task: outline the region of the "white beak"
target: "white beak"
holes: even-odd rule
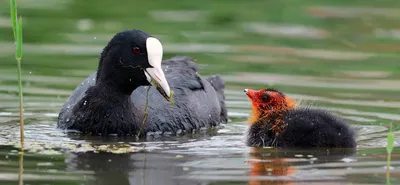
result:
[[[161,67],[162,58],[163,54],[163,50],[161,42],[157,39],[152,37],[148,37],[146,41],[146,46],[148,57],[148,61],[152,68],[146,68],[145,70],[145,74],[148,81],[150,83],[157,88],[158,91],[169,101],[170,101],[170,88],[166,79],[163,71]]]

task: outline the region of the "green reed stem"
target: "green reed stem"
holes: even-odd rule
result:
[[[388,154],[387,158],[386,175],[386,181],[387,185],[389,185],[391,184],[390,179],[390,168],[391,158],[391,154],[393,150],[394,140],[394,134],[392,130],[392,122],[390,125],[390,129],[387,138],[388,138],[386,150],[387,150],[387,154]]]
[[[140,137],[141,132],[145,122],[147,119],[148,115],[147,111],[148,105],[148,99],[149,93],[151,86],[148,86],[147,92],[146,95],[146,100],[144,112],[144,117],[138,133],[138,137]]]
[[[14,38],[16,46],[16,48],[15,57],[17,61],[18,79],[19,100],[20,116],[20,140],[21,148],[23,148],[24,138],[24,128],[23,107],[23,102],[22,81],[21,67],[22,51],[22,18],[17,19],[17,7],[16,0],[10,0],[10,14],[13,30]]]
[[[23,185],[23,158],[24,152],[23,154],[23,150],[21,147],[21,152],[19,152],[19,166],[18,181],[19,181],[18,185]]]
[[[12,23],[14,37],[15,39],[17,38],[16,33],[16,27],[17,29],[16,21],[17,23],[16,14],[17,16],[16,1],[14,0],[10,0],[10,16]]]

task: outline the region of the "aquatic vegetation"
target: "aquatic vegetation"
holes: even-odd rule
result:
[[[22,179],[23,165],[23,154],[24,132],[24,127],[23,106],[23,102],[22,81],[21,69],[22,49],[22,17],[17,18],[17,9],[16,0],[10,0],[10,15],[13,29],[14,41],[15,39],[16,48],[15,57],[17,62],[18,80],[19,103],[20,116],[20,141],[21,151],[19,154],[19,175],[18,173],[19,184],[22,185],[23,183]]]
[[[394,146],[394,134],[392,130],[392,125],[391,123],[390,128],[387,138],[387,144],[386,148],[388,156],[387,157],[386,175],[386,180],[387,184],[391,184],[390,181],[390,170],[391,154],[392,153]]]
[[[144,112],[144,117],[138,133],[138,136],[139,138],[144,124],[147,119],[148,115],[147,109],[148,107],[148,97],[151,86],[149,86],[146,93],[146,100]],[[153,80],[152,81],[153,83]]]
[[[20,119],[20,137],[21,147],[23,147],[24,137],[24,128],[23,107],[23,102],[22,81],[21,69],[22,49],[22,17],[19,17],[19,19],[17,19],[17,9],[16,0],[10,0],[10,15],[12,23],[14,38],[16,46],[15,58],[16,58],[18,68],[18,83],[19,99]]]
[[[0,184],[18,184],[18,162],[23,163],[23,174],[24,184],[118,184],[162,182],[166,184],[186,183],[235,184],[291,184],[327,184],[332,183],[355,184],[369,183],[382,184],[400,184],[400,179],[396,177],[399,169],[399,124],[393,123],[394,139],[392,152],[387,153],[390,122],[400,121],[399,75],[400,43],[396,34],[397,24],[400,18],[396,8],[400,2],[391,0],[382,2],[372,1],[255,1],[251,3],[241,1],[211,2],[200,3],[184,1],[173,3],[161,1],[144,2],[137,6],[137,2],[124,0],[118,3],[107,1],[18,1],[18,15],[23,17],[23,66],[24,147],[23,160],[18,158],[20,149],[19,118],[17,74],[12,37],[11,22],[7,15],[0,19],[2,40],[0,85],[0,154]],[[164,138],[152,133],[145,139],[137,141],[134,137],[100,137],[80,134],[73,131],[65,133],[56,128],[58,111],[72,91],[96,67],[99,51],[112,34],[124,28],[142,28],[157,35],[165,44],[165,58],[186,54],[197,59],[202,75],[207,76],[218,73],[227,81],[225,93],[229,122],[221,128],[210,133],[199,133],[184,135],[182,130],[176,133],[166,133]],[[340,115],[357,130],[357,153],[353,155],[334,154],[333,150],[311,151],[265,148],[253,157],[245,144],[243,135],[249,126],[243,123],[251,112],[249,101],[242,91],[249,86],[256,88],[271,86],[285,92],[303,107],[314,107],[325,108]],[[151,107],[162,101],[151,102],[156,89],[151,86],[146,119],[140,137],[146,136],[145,132],[153,116]],[[137,107],[142,113],[136,117],[138,127],[143,123],[147,86],[140,91],[140,103]],[[177,95],[176,106],[170,106],[168,102],[161,103],[172,109],[181,105],[179,90],[175,90]],[[232,11],[236,15],[229,23],[229,15]],[[2,6],[3,13],[8,12],[9,6]],[[288,169],[295,169],[294,173],[282,173]],[[165,72],[174,70],[168,67]],[[156,94],[154,98],[162,98]]]
[[[144,124],[147,119],[148,115],[147,109],[148,107],[148,99],[149,93],[151,86],[149,86],[146,93],[146,100],[144,112],[144,117],[141,125],[137,136],[140,137],[141,132]],[[171,99],[170,101],[170,105],[172,106],[174,105],[173,92],[171,89],[170,94]]]

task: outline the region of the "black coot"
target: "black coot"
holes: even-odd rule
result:
[[[155,38],[140,30],[127,30],[116,34],[109,42],[101,54],[97,71],[84,80],[74,91],[62,108],[58,118],[58,127],[62,129],[75,130],[88,134],[97,135],[115,134],[120,135],[137,135],[143,121],[146,95],[151,81],[154,87],[150,88],[148,106],[148,117],[142,128],[141,136],[145,136],[149,132],[161,133],[168,132],[173,133],[182,132],[190,132],[202,128],[207,128],[227,122],[227,112],[224,101],[224,91],[225,85],[222,79],[216,75],[206,79],[202,78],[198,73],[196,64],[187,57],[175,57],[162,62],[163,50],[161,43]],[[174,91],[174,105],[170,105],[170,89]]]
[[[260,147],[305,148],[317,147],[324,148],[356,148],[355,132],[340,118],[331,113],[326,110],[310,108],[298,108],[292,99],[280,92],[274,89],[261,89],[257,91],[245,88],[245,92],[252,102],[252,113],[249,119],[250,128],[248,131],[247,144],[251,146]]]

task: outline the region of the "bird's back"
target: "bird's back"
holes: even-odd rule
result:
[[[225,86],[223,80],[217,75],[205,79],[198,74],[197,69],[197,65],[188,57],[174,57],[170,59],[163,61],[162,66],[171,89],[174,93],[175,104],[171,105],[158,93],[155,87],[151,87],[149,94],[148,109],[148,120],[143,127],[145,131],[156,132],[175,132],[179,130],[191,131],[191,129],[198,129],[202,127],[208,127],[227,122],[227,112],[224,101],[224,90]],[[72,110],[76,103],[80,101],[85,95],[86,90],[91,86],[95,85],[96,74],[98,73],[94,72],[80,84],[76,87],[74,91],[61,109],[58,121],[58,127],[65,129],[70,126],[70,119],[75,116]],[[143,121],[146,96],[148,86],[140,86],[133,92],[131,96],[134,107],[133,108],[134,119],[139,123]]]
[[[191,132],[194,129],[198,129],[202,127],[208,127],[215,126],[222,122],[223,123],[227,121],[227,115],[224,100],[224,83],[219,76],[213,76],[208,79],[201,77],[198,73],[197,65],[188,57],[175,57],[164,61],[162,66],[170,87],[174,92],[174,106],[168,102],[158,93],[154,87],[151,87],[149,94],[148,109],[148,121],[144,127],[146,131],[154,132],[158,131],[165,132],[175,132],[179,130]],[[131,96],[135,107],[139,112],[143,112],[145,104],[146,94],[149,87],[141,86],[134,91]],[[138,119],[142,119],[143,114],[136,114]]]
[[[346,148],[351,148],[356,147],[355,137],[355,133],[351,127],[345,123],[345,121],[326,110],[317,109],[309,108],[297,108],[287,112],[284,121],[288,123],[288,127],[284,135],[282,135],[283,140],[291,141],[293,142],[287,142],[287,145],[292,146],[307,147],[311,146],[313,147]]]
[[[355,133],[352,128],[348,125],[340,118],[325,110],[314,109],[310,108],[295,108],[295,109],[287,111],[283,114],[283,118],[274,119],[268,118],[263,118],[252,125],[249,130],[248,139],[248,144],[252,146],[274,146],[286,148],[310,148],[314,147],[327,148],[356,148]],[[278,134],[272,132],[274,125],[278,121],[280,125],[286,125],[286,127],[282,133]]]

